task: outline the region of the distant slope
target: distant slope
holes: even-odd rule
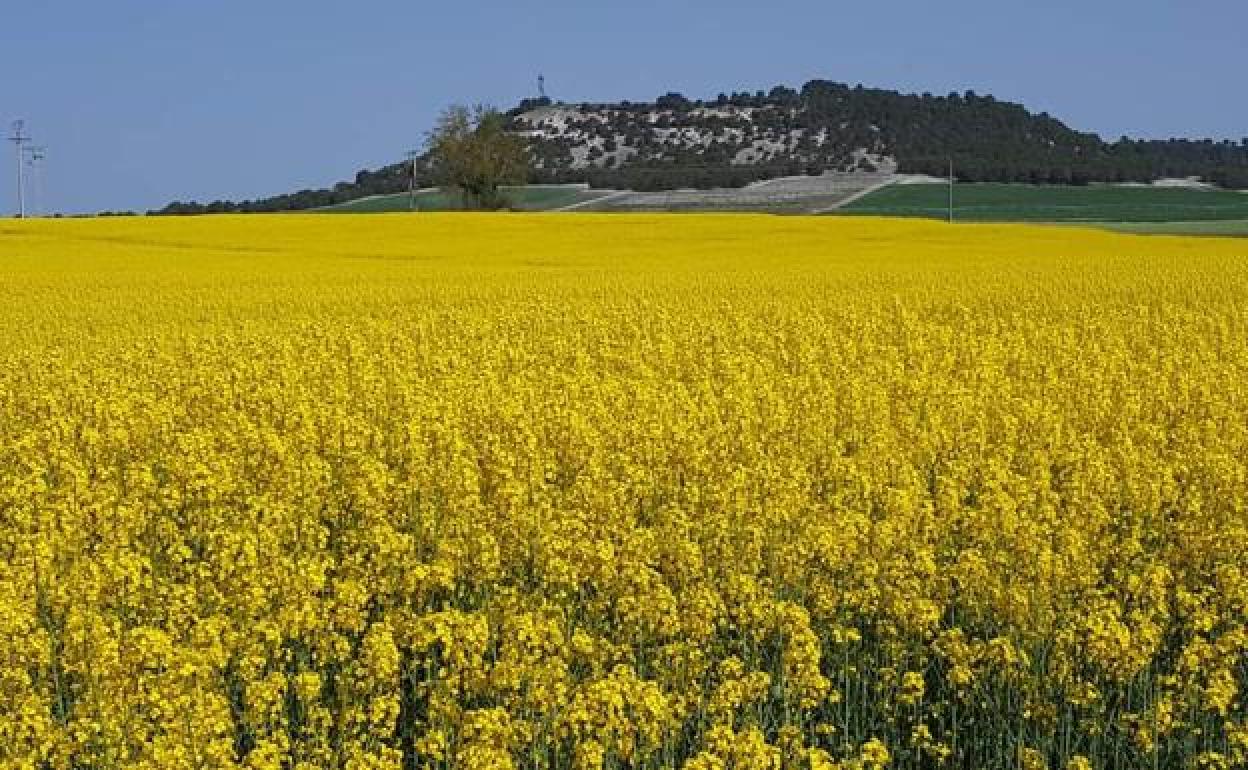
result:
[[[634,188],[644,187],[651,181],[686,175],[680,180],[685,186],[706,187],[702,182],[742,183],[781,174],[893,170],[893,159],[880,153],[878,137],[841,135],[827,129],[801,125],[793,108],[698,104],[679,108],[665,108],[650,105],[548,106],[512,115],[512,129],[529,140],[539,170],[554,174],[629,177]]]
[[[1187,222],[1248,219],[1248,195],[1239,192],[1161,187],[1129,187],[1113,185],[1067,186],[1043,185],[957,184],[954,191],[955,218],[972,221],[1114,222],[1118,223]],[[948,215],[948,186],[940,184],[892,185],[856,200],[842,209],[843,213],[854,214],[942,218]]]
[[[740,188],[760,180],[830,172],[946,174],[951,160],[959,180],[966,182],[1013,182],[1077,186],[1095,182],[1148,182],[1165,177],[1198,177],[1226,188],[1248,188],[1248,140],[1120,140],[1110,143],[1095,134],[1078,131],[1049,115],[971,91],[940,96],[858,87],[815,79],[798,90],[780,85],[768,92],[721,94],[712,100],[692,100],[670,93],[651,103],[556,104],[546,100],[527,100],[510,113],[510,129],[527,138],[534,160],[531,183],[583,183],[595,188],[645,192],[687,189]],[[374,171],[360,171],[352,182],[253,201],[175,202],[154,214],[283,211],[333,206],[366,197],[402,193],[412,181],[412,167],[396,163]],[[415,170],[418,187],[432,184],[428,165],[422,159]]]
[[[1032,113],[1023,106],[970,92],[941,96],[908,94],[811,80],[800,91],[780,86],[767,93],[723,95],[709,101],[692,101],[671,93],[651,103],[586,104],[574,105],[528,102],[512,113],[512,128],[529,139],[538,169],[537,176],[550,181],[588,181],[592,186],[645,191],[683,188],[732,187],[777,176],[834,171],[878,171],[946,175],[951,161],[959,180],[1081,185],[1093,182],[1150,182],[1158,178],[1196,176],[1226,187],[1248,187],[1248,138],[1238,141],[1187,140],[1106,142],[1094,133],[1081,132],[1044,113]]]
[[[818,176],[784,177],[763,181],[741,188],[727,188],[703,190],[692,189],[642,192],[627,191],[614,194],[584,206],[584,210],[609,211],[749,211],[802,214],[822,213],[834,209],[864,192],[889,183],[895,178],[891,174],[864,172],[832,172]]]
[[[412,210],[413,203],[416,211],[446,211],[458,208],[458,204],[454,197],[436,189],[424,189],[417,192],[413,199],[407,192],[370,196],[314,209],[329,213],[365,213],[400,212]],[[557,209],[578,204],[588,204],[607,194],[601,191],[592,191],[583,185],[535,185],[503,188],[513,209],[527,211],[544,211]]]

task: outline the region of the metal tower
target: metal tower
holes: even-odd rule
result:
[[[12,134],[8,139],[15,144],[17,172],[18,217],[23,219],[26,215],[23,165],[24,157],[23,145],[31,140],[29,136],[25,134],[25,121],[20,119],[13,122],[12,127]]]

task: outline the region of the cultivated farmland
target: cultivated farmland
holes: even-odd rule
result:
[[[1241,240],[1130,236],[1077,229],[830,217],[430,214],[25,221],[0,224],[0,768],[537,769],[1229,768],[1248,764],[1248,255]]]
[[[454,210],[461,207],[461,203],[453,195],[437,189],[421,189],[413,195],[402,193],[365,197],[317,210],[329,213],[384,213],[414,210],[424,212],[432,212]],[[515,187],[504,187],[503,191],[511,207],[523,211],[541,211],[557,209],[579,204],[586,204],[605,196],[607,192],[591,190],[585,185],[530,185]]]
[[[1248,219],[1224,219],[1220,220],[1156,222],[1126,222],[1104,223],[1106,228],[1118,231],[1145,234],[1163,234],[1248,237]]]
[[[679,190],[652,192],[622,191],[587,205],[585,210],[646,212],[661,211],[679,212],[720,211],[791,213],[804,214],[825,212],[837,208],[855,195],[892,181],[893,175],[885,173],[848,172],[832,172],[819,175],[783,177],[759,182],[735,189]]]
[[[955,217],[965,221],[1120,222],[1181,222],[1248,219],[1248,194],[1234,191],[1159,187],[1097,185],[1085,186],[1045,186],[1002,184],[958,184],[954,192]],[[948,186],[941,184],[905,184],[890,186],[845,206],[845,214],[944,218],[948,212]]]

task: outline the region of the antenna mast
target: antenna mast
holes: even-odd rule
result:
[[[17,165],[17,176],[18,218],[25,218],[26,214],[24,186],[23,159],[24,152],[23,145],[30,141],[30,137],[24,133],[25,129],[25,121],[20,119],[14,121],[12,125],[12,135],[8,138],[15,146]]]
[[[538,74],[538,86],[539,96],[543,101],[548,99],[545,87],[545,79],[544,74]]]

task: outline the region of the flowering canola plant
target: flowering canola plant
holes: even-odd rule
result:
[[[464,215],[329,217],[295,216],[6,222],[0,235],[0,768],[517,769],[1233,768],[1248,760],[1248,241],[1146,238],[1068,229],[872,220],[727,216]]]

